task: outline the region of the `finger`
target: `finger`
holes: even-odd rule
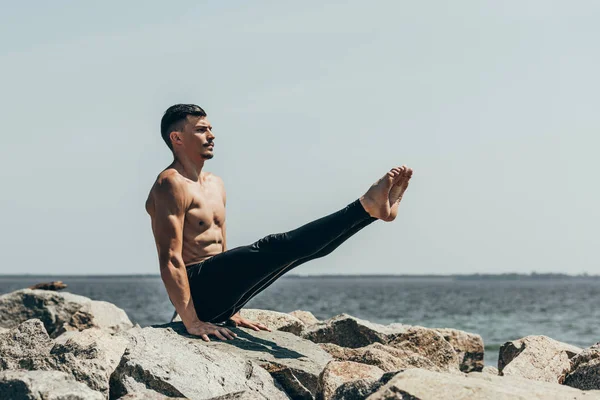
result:
[[[235,339],[237,336],[238,335],[234,332],[228,329],[227,330],[228,334],[229,332]]]
[[[247,327],[252,329],[256,331],[257,331],[261,330],[255,325],[257,324],[248,322],[247,325]]]
[[[229,339],[233,340],[235,337],[235,336],[232,332],[225,328],[224,328],[220,330],[221,333]]]
[[[262,330],[271,331],[268,327],[261,323],[258,323],[257,326]]]
[[[201,336],[204,341],[209,342],[210,342],[210,340],[208,336],[209,335],[203,334]]]
[[[211,333],[221,340],[225,341],[228,339],[224,337],[218,329]]]

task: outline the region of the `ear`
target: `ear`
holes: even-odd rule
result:
[[[172,144],[173,146],[177,145],[181,145],[183,143],[182,141],[181,132],[177,131],[172,131],[169,136]]]

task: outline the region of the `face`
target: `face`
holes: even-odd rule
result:
[[[212,132],[212,126],[206,117],[187,116],[186,122],[181,131],[176,131],[171,133],[172,142],[174,146],[181,146],[180,149],[191,156],[199,156],[205,159],[209,159],[213,158],[214,142],[215,137]]]

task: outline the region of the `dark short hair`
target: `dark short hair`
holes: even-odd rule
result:
[[[165,112],[161,120],[161,136],[169,148],[173,151],[173,147],[170,138],[170,134],[172,131],[182,129],[184,123],[188,115],[200,117],[206,117],[206,112],[200,107],[194,104],[177,104],[168,108]]]

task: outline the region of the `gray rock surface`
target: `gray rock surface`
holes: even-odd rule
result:
[[[231,353],[221,351],[198,338],[182,335],[167,327],[149,327],[147,328],[135,328],[117,335],[127,338],[129,343],[119,365],[111,377],[111,398],[116,398],[142,391],[152,391],[170,397],[185,397],[192,400],[216,397],[244,391],[256,394],[257,398],[278,400],[288,398],[267,372],[256,364]],[[169,324],[178,326],[185,331],[181,323]],[[294,337],[295,335],[277,332]]]
[[[416,326],[411,326],[403,333],[398,335],[392,340],[387,343],[387,346],[395,348],[409,354],[418,355],[430,361],[438,368],[443,371],[450,371],[454,372],[458,371],[459,365],[459,360],[457,355],[450,343],[444,339],[440,333],[433,329]]]
[[[66,292],[59,292],[40,290],[23,289],[0,296],[0,327],[12,328],[29,319],[37,319],[41,320],[50,336],[55,337],[68,330],[81,330],[93,327],[103,328],[113,332],[130,329],[133,325],[123,310],[110,303],[93,300]]]
[[[332,343],[343,347],[354,348],[363,347],[373,343],[386,343],[400,334],[405,332],[408,327],[400,324],[382,325],[373,323],[353,317],[347,314],[342,314],[322,322],[308,327],[303,334],[303,337],[316,343]]]
[[[459,361],[459,367],[462,372],[468,372],[481,371],[484,367],[484,343],[482,338],[480,335],[454,329],[443,328],[441,329],[434,329],[437,331],[449,342],[457,354]]]
[[[564,384],[576,388],[584,390],[596,390],[600,389],[600,343],[598,343],[584,350],[571,359],[571,367],[564,380]]]
[[[297,318],[303,322],[306,326],[310,326],[322,322],[316,318],[310,311],[296,310],[289,313],[289,314]]]
[[[355,349],[347,348],[328,343],[324,343],[319,345],[337,361],[351,361],[376,366],[384,371],[389,372],[396,371],[407,368],[422,368],[435,371],[441,371],[447,369],[436,366],[433,362],[422,356],[411,351],[399,349],[378,343],[371,344],[371,345]]]
[[[499,355],[498,368],[502,376],[518,376],[533,380],[549,382],[561,383],[564,376],[569,370],[571,366],[571,359],[582,349],[555,340],[545,336],[528,336],[521,339],[505,343],[499,350]]]
[[[139,391],[135,393],[128,394],[116,400],[186,400],[186,398],[180,397],[171,397],[163,395],[153,391],[145,390],[143,391]]]
[[[330,400],[338,388],[347,382],[359,380],[366,385],[376,383],[382,376],[385,372],[378,367],[349,361],[330,361],[327,365],[319,377],[318,394],[317,398],[320,400]]]
[[[269,310],[251,309],[242,309],[240,313],[242,317],[263,324],[272,330],[277,330],[292,333],[296,335],[301,335],[301,334],[305,328],[305,324],[297,318],[288,314]]]
[[[256,331],[240,328],[231,329],[239,336],[234,340],[225,342],[216,340],[207,343],[208,346],[230,354],[234,354],[257,363],[268,371],[274,377],[290,396],[296,399],[313,398],[317,394],[318,377],[328,362],[332,360],[331,356],[317,345],[290,333],[277,331],[270,332],[264,331]],[[182,328],[181,324],[178,329]]]
[[[50,351],[51,358],[54,365],[54,369],[72,374],[77,380],[86,384],[92,389],[102,393],[108,398],[109,392],[109,380],[119,363],[128,343],[128,339],[118,336],[114,336],[104,330],[93,328],[72,334],[63,344],[59,340]]]
[[[78,382],[70,375],[62,372],[54,371],[21,371],[6,371],[0,372],[0,398],[8,400],[101,400],[106,399],[101,393],[94,391],[82,383]]]
[[[50,359],[50,351],[54,345],[53,341],[49,336],[44,326],[40,320],[34,319],[23,322],[14,328],[7,331],[0,335],[0,370],[13,370],[17,369],[30,370],[46,370],[53,369],[53,364]]]
[[[483,374],[487,374],[495,376],[499,376],[500,375],[499,370],[495,367],[489,366],[485,366],[481,372]]]
[[[533,381],[517,377],[499,377],[476,372],[468,374],[449,374],[417,369],[409,369],[397,374],[374,393],[367,397],[367,400],[390,400],[394,399],[411,400],[437,400],[441,399],[464,400],[584,400],[600,400],[600,391],[586,392],[557,384],[545,382]]]

